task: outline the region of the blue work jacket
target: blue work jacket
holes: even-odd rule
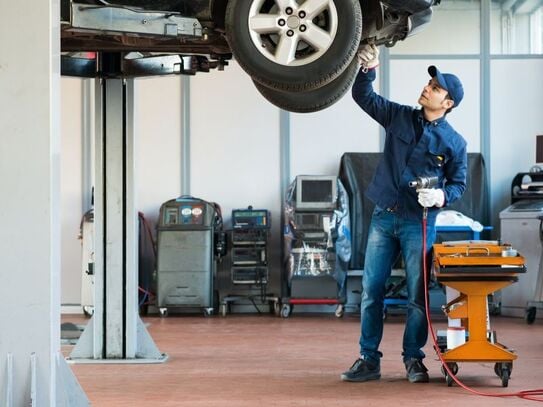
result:
[[[400,217],[413,220],[421,220],[423,207],[418,203],[416,189],[408,186],[409,182],[419,177],[437,176],[440,182],[434,187],[443,189],[445,193],[445,207],[459,198],[466,189],[467,157],[466,142],[462,136],[453,129],[444,116],[432,122],[426,121],[423,116],[422,110],[392,102],[374,92],[372,84],[376,76],[375,69],[364,73],[361,69],[357,76],[352,89],[353,98],[362,109],[386,129],[386,137],[383,155],[378,165],[372,181],[366,191],[366,196],[379,207],[395,211]],[[433,225],[440,208],[430,207],[428,213],[428,222]],[[417,136],[421,137],[417,143]]]

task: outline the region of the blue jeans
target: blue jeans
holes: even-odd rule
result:
[[[408,298],[407,309],[407,317],[403,339],[403,360],[414,358],[423,359],[425,355],[422,350],[427,341],[428,331],[425,309],[424,276],[422,270],[422,221],[413,221],[400,218],[396,213],[376,207],[373,213],[368,237],[362,283],[360,352],[363,358],[379,362],[382,353],[378,350],[383,334],[383,312],[386,283],[391,274],[391,269],[401,252],[405,262],[406,284]],[[427,267],[430,267],[430,255],[435,236],[435,224],[427,226]]]

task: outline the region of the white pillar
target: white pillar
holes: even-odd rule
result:
[[[0,292],[3,304],[0,308],[0,404],[8,406],[36,405],[45,406],[88,406],[88,401],[60,353],[60,92],[60,67],[59,0],[34,2],[2,2],[1,10],[5,20],[0,26],[0,144],[0,250],[2,261]]]

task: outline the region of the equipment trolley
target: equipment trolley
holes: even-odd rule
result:
[[[292,311],[293,305],[335,305],[336,309],[335,314],[338,318],[343,316],[343,301],[338,294],[338,284],[334,276],[336,264],[336,253],[322,245],[306,246],[304,247],[291,249],[292,275],[290,278],[290,296],[282,298],[282,303],[280,315],[284,318],[288,318]]]
[[[270,235],[271,213],[266,209],[254,209],[250,206],[244,209],[233,209],[232,214],[232,229],[230,233],[230,286],[236,291],[223,297],[221,301],[221,315],[225,316],[230,312],[232,304],[244,305],[248,300],[260,314],[261,313],[257,302],[269,305],[270,311],[278,315],[280,311],[279,297],[267,292],[269,280],[268,248]]]
[[[157,292],[157,306],[162,316],[166,316],[169,309],[188,310],[202,309],[206,316],[218,311],[219,303],[219,296],[215,285],[217,241],[216,236],[222,226],[222,219],[217,205],[197,198],[184,196],[170,200],[161,205],[158,226]]]
[[[284,208],[283,228],[284,264],[282,283],[281,316],[287,318],[291,313],[294,305],[336,305],[336,317],[343,316],[345,298],[346,272],[351,253],[348,196],[343,186],[335,175],[298,175],[287,191]]]
[[[525,265],[524,258],[507,246],[496,244],[437,244],[433,245],[435,274],[438,282],[459,292],[459,296],[443,306],[443,310],[449,318],[461,320],[467,334],[465,342],[451,349],[440,349],[443,361],[455,376],[458,370],[458,362],[495,362],[494,371],[501,379],[503,387],[507,387],[512,370],[513,361],[518,357],[505,346],[496,341],[496,335],[490,332],[488,328],[488,308],[487,299],[488,295],[514,283],[518,280],[518,273],[525,273]],[[448,386],[452,385],[453,379],[446,368],[441,367]]]

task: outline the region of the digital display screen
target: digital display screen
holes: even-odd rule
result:
[[[310,225],[319,226],[319,219],[318,215],[312,214],[314,215],[302,215],[302,223],[305,224]]]
[[[164,216],[164,224],[169,225],[173,225],[178,223],[178,215],[177,208],[175,207],[168,207],[165,209]]]
[[[296,224],[297,228],[301,230],[322,230],[321,220],[321,216],[316,213],[297,213],[295,216]]]
[[[313,202],[326,203],[334,201],[333,192],[333,185],[331,180],[303,180],[301,186],[301,202]]]
[[[267,210],[234,210],[232,213],[232,222],[234,227],[268,227],[268,214]]]
[[[237,211],[236,209],[236,217],[264,217],[266,216],[266,212],[264,211]]]
[[[337,190],[337,176],[325,175],[298,175],[296,178],[296,210],[307,211],[313,211],[332,210],[336,208]]]

